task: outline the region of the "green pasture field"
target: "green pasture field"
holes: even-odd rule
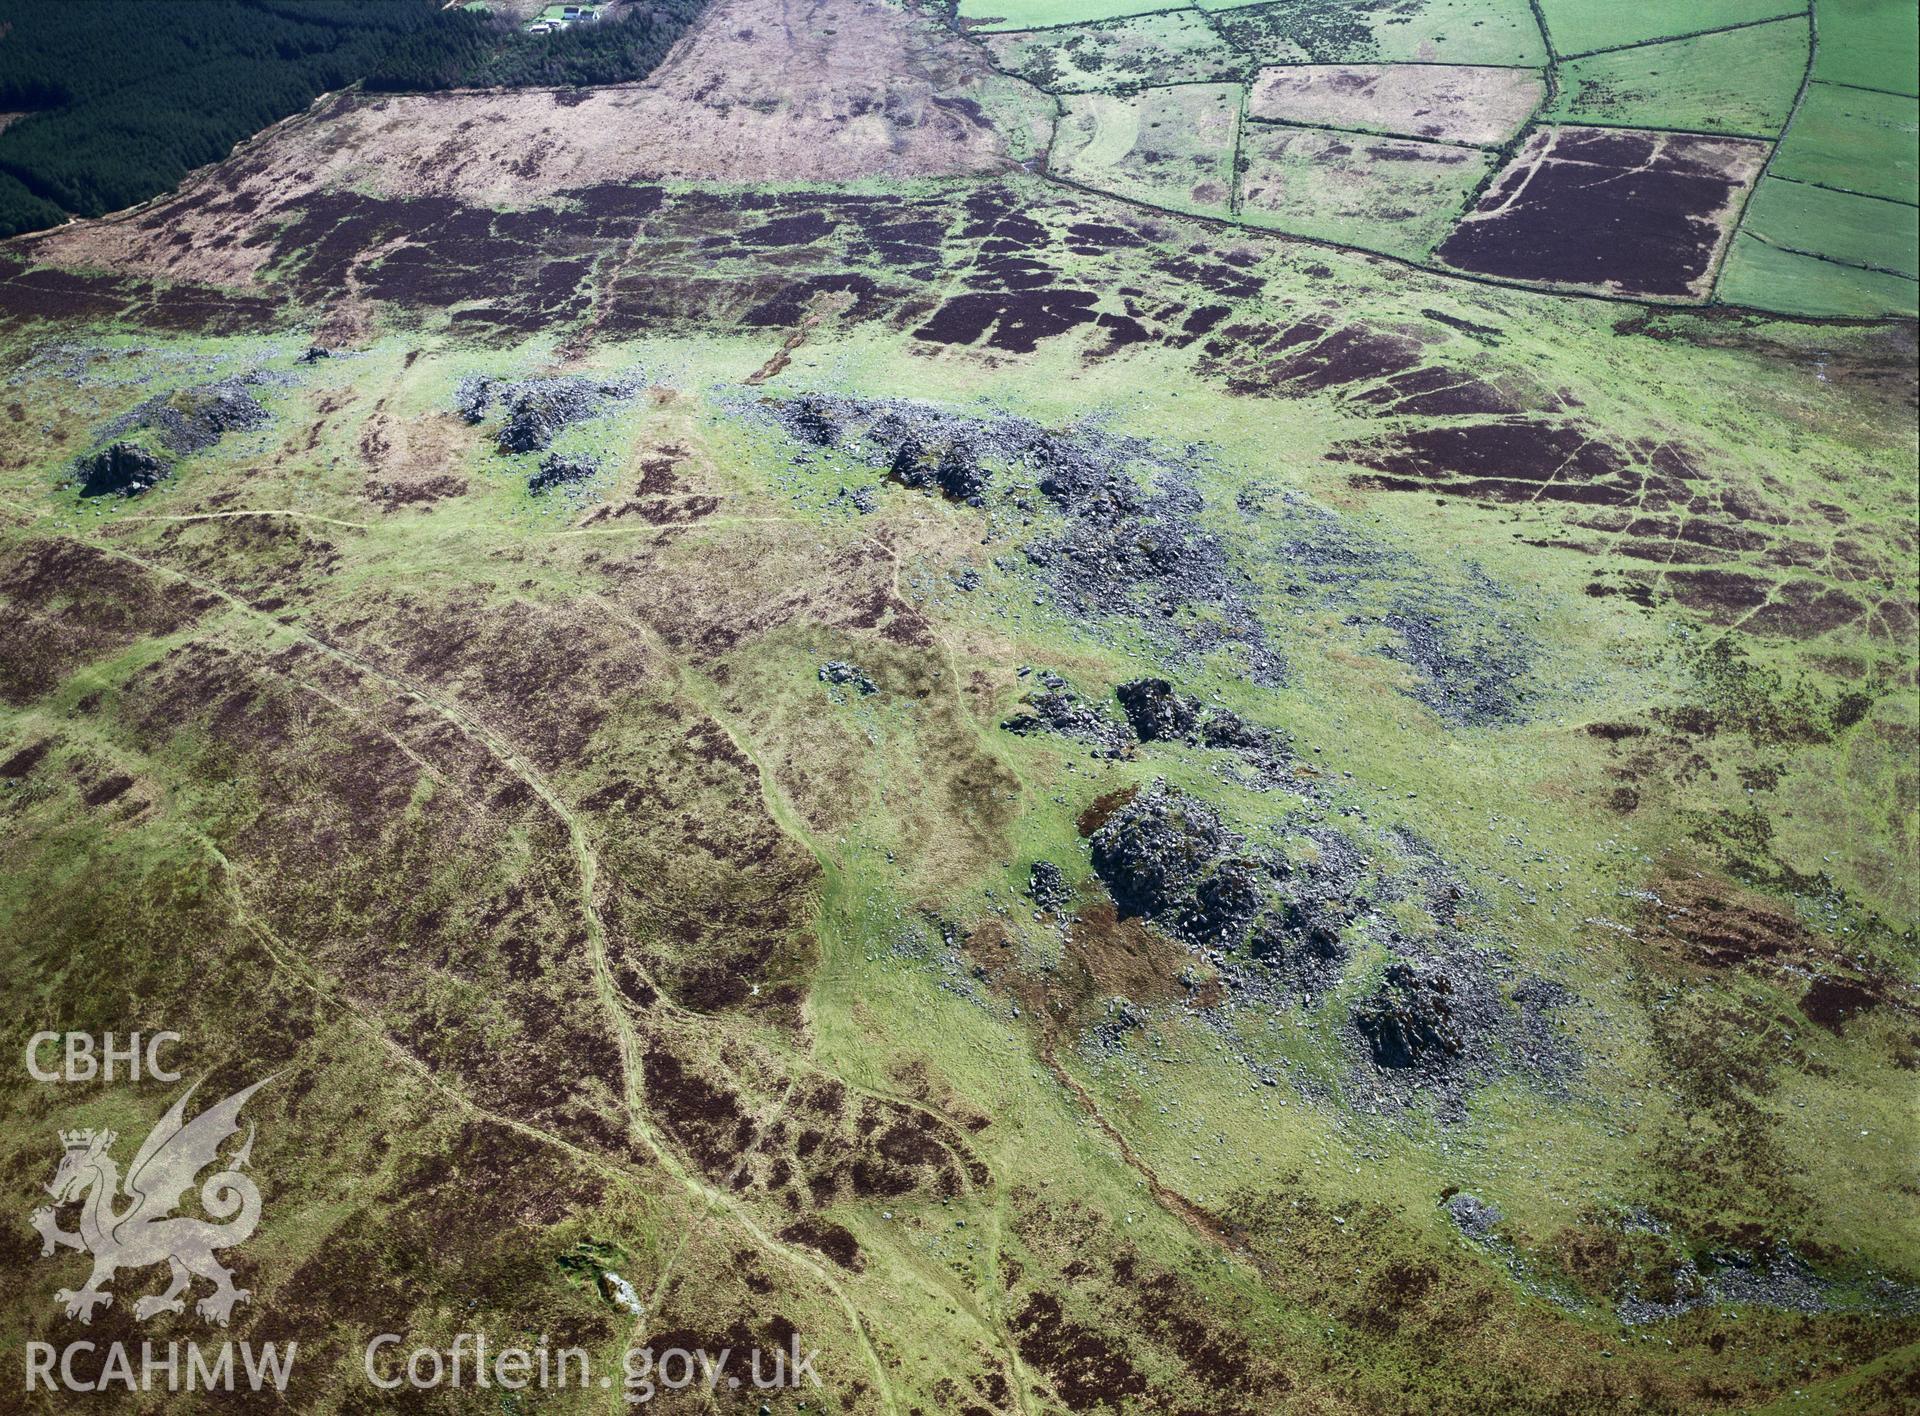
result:
[[[1768,178],[1758,186],[1746,211],[1742,229],[1768,245],[1821,256],[1838,262],[1913,278],[1920,276],[1920,208],[1887,200],[1844,193],[1779,178]]]
[[[1251,61],[1227,45],[1199,11],[1185,10],[1060,29],[994,32],[984,40],[997,65],[1055,93],[1127,89],[1141,86],[1240,79]]]
[[[1813,75],[1821,81],[1913,95],[1920,92],[1916,71],[1920,47],[1920,14],[1909,0],[1818,0],[1815,11],[1820,34]]]
[[[1225,215],[1231,210],[1233,186],[1232,163],[1242,90],[1236,83],[1159,87],[1134,95],[1082,94],[1069,97],[1049,159],[1049,171],[1063,178],[1167,209],[1202,214]]]
[[[1333,130],[1274,126],[1249,121],[1242,142],[1244,163],[1240,217],[1246,223],[1417,260],[1425,259],[1448,232],[1494,161],[1490,154],[1462,147],[1388,138],[1373,139]],[[1387,159],[1377,155],[1385,148],[1395,155]]]
[[[1557,55],[1572,57],[1598,51],[1763,21],[1794,13],[1804,14],[1807,6],[1794,0],[1696,0],[1692,3],[1636,3],[1632,0],[1540,0],[1540,9]]]
[[[1547,63],[1545,46],[1527,0],[1402,0],[1398,3],[1368,3],[1364,0],[1286,0],[1240,5],[1220,0],[1203,0],[1203,8],[1214,13],[1230,41],[1254,52],[1261,62],[1276,63],[1298,59],[1300,50],[1310,62],[1427,62],[1538,67]]]
[[[1743,229],[1734,239],[1721,273],[1715,296],[1723,303],[1806,316],[1872,318],[1886,316],[1913,318],[1920,313],[1916,300],[1920,287],[1914,279],[1845,265],[1772,247]]]
[[[955,13],[964,26],[979,30],[1011,30],[1090,23],[1175,7],[1154,4],[1149,0],[958,0]]]
[[[1785,126],[1804,75],[1809,34],[1804,19],[1792,18],[1769,24],[1603,53],[1565,63],[1559,69],[1559,92],[1550,116],[1567,121],[1615,126],[1679,129],[1747,136],[1774,136]]]
[[[1815,82],[1811,84],[1773,162],[1774,175],[1900,201],[1913,201],[1920,172],[1920,100]]]

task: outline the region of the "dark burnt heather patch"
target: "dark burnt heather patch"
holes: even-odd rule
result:
[[[1291,46],[1299,46],[1315,64],[1352,63],[1377,57],[1378,47],[1371,29],[1357,11],[1359,7],[1326,4],[1321,0],[1275,0],[1271,3],[1251,5],[1222,12],[1216,25],[1229,45],[1248,54],[1285,54]]]
[[[331,527],[325,535],[315,529],[316,523],[282,516],[243,516],[172,522],[162,531],[150,556],[217,585],[265,610],[316,593],[341,565],[345,556],[335,540],[357,535],[346,527]]]
[[[1579,425],[1571,423],[1504,419],[1496,421],[1403,428],[1370,443],[1347,443],[1333,450],[1331,460],[1358,463],[1378,475],[1356,478],[1358,485],[1382,490],[1419,491],[1497,502],[1550,501],[1622,506],[1635,503],[1648,486],[1649,473]]]
[[[1297,1384],[1362,1409],[1611,1411],[1626,1405],[1673,1411],[1760,1409],[1796,1386],[1837,1377],[1909,1341],[1916,1326],[1910,1318],[1744,1308],[1736,1318],[1705,1312],[1654,1329],[1655,1341],[1622,1343],[1597,1336],[1581,1294],[1610,1306],[1633,1291],[1664,1302],[1688,1293],[1695,1259],[1673,1227],[1643,1208],[1623,1215],[1587,1216],[1538,1242],[1460,1185],[1447,1185],[1440,1195],[1460,1234],[1492,1262],[1461,1262],[1460,1243],[1394,1207],[1334,1193],[1291,1170],[1231,1197],[1224,1216],[1251,1259],[1287,1299],[1333,1328],[1324,1347],[1289,1345],[1286,1371]],[[1714,1245],[1729,1258],[1728,1277],[1715,1295],[1728,1303],[1766,1303],[1737,1269],[1794,1282],[1794,1265],[1730,1252],[1759,1247]],[[1560,1353],[1550,1372],[1513,1358],[1516,1350]],[[1790,1358],[1764,1370],[1742,1348],[1748,1344]],[[1675,1313],[1646,1314],[1621,1301],[1616,1312],[1628,1324]],[[1676,1363],[1659,1338],[1671,1340],[1685,1359]],[[1352,1360],[1353,1344],[1365,1344],[1367,1363]],[[1456,1178],[1471,1182],[1469,1165]]]
[[[511,1312],[527,1322],[529,1303],[538,1305],[537,1321],[556,1343],[595,1345],[614,1340],[614,1319],[590,1291],[574,1290],[547,1281],[556,1234],[606,1201],[604,1172],[568,1152],[494,1120],[436,1118],[405,1134],[406,1154],[382,1174],[378,1151],[364,1161],[378,1176],[308,1258],[284,1276],[248,1334],[254,1342],[300,1340],[347,1325],[370,1331],[408,1331],[427,1321],[430,1308],[454,1291],[479,1323]],[[308,1136],[309,1154],[338,1138]]]
[[[1455,268],[1530,282],[1605,289],[1623,294],[1675,299],[1704,298],[1713,262],[1739,204],[1768,150],[1764,143],[1632,130],[1545,127],[1537,131],[1435,254]]]
[[[21,705],[47,694],[83,663],[118,652],[139,639],[177,633],[216,605],[217,600],[103,551],[65,540],[32,540],[0,552],[0,700]]]
[[[1254,1315],[1231,1301],[1223,1313],[1220,1297],[1182,1270],[1164,1266],[1116,1234],[1111,1215],[1077,1203],[1053,1204],[1023,1187],[1012,1194],[1015,1237],[1024,1254],[1009,1262],[1011,1327],[1022,1357],[1046,1378],[1068,1411],[1206,1412],[1213,1416],[1263,1416],[1282,1408],[1295,1383],[1274,1354],[1275,1348],[1246,1329]],[[1057,1273],[1065,1280],[1061,1287],[1018,1290],[1030,1255],[1034,1271]]]
[[[628,707],[600,738],[594,753],[600,785],[580,798],[575,808],[594,833],[602,863],[615,888],[609,904],[610,952],[617,971],[629,963],[653,976],[681,1007],[700,1012],[747,1011],[769,1022],[799,1023],[793,991],[773,981],[803,977],[815,962],[817,947],[810,928],[820,868],[808,852],[785,834],[766,811],[758,770],[715,720],[677,703],[656,700]]]
[[[1700,695],[1697,704],[1657,714],[1666,726],[1703,736],[1722,731],[1741,733],[1759,746],[1793,746],[1827,744],[1855,728],[1870,716],[1878,698],[1892,689],[1877,673],[1853,687],[1830,688],[1804,674],[1789,677],[1780,670],[1754,660],[1732,636],[1720,636],[1685,656]]]
[[[1636,931],[1645,968],[1658,976],[1713,988],[1736,973],[1771,981],[1794,998],[1807,1019],[1841,1035],[1850,1021],[1875,1013],[1897,1016],[1917,1025],[1908,1029],[1907,1048],[1920,1048],[1920,994],[1903,979],[1902,946],[1869,920],[1848,937],[1847,945],[1810,927],[1787,902],[1726,879],[1696,871],[1678,871],[1658,877],[1643,898]]]
[[[718,1039],[686,1021],[654,1019],[648,1028],[644,1065],[647,1103],[676,1145],[707,1177],[737,1193],[766,1196],[795,1217],[796,1238],[856,1271],[865,1263],[851,1234],[818,1214],[835,1203],[915,1194],[947,1199],[990,1182],[989,1171],[972,1153],[964,1131],[930,1112],[885,1098],[853,1094],[838,1080],[821,1073],[797,1075],[787,1060],[748,1045]]]
[[[19,329],[41,321],[62,323],[112,320],[159,329],[206,336],[266,333],[285,324],[288,311],[279,297],[244,293],[186,282],[170,283],[35,267],[12,255],[0,255],[0,328]]]
[[[1060,1399],[1072,1411],[1081,1412],[1106,1407],[1117,1410],[1149,1390],[1148,1378],[1130,1362],[1121,1336],[1068,1317],[1060,1300],[1049,1292],[1031,1292],[1010,1322],[1023,1360],[1044,1373]]]
[[[1184,348],[1220,322],[1230,301],[1250,299],[1266,285],[1251,251],[1196,244],[1176,256],[1154,253],[1172,234],[1166,224],[1042,185],[985,183],[934,196],[886,197],[839,192],[680,191],[612,185],[567,190],[523,211],[493,211],[445,197],[390,197],[343,190],[311,191],[241,214],[216,239],[222,250],[261,264],[289,306],[314,311],[369,300],[446,323],[463,338],[504,347],[569,325],[614,340],[676,332],[797,327],[824,294],[843,304],[835,323],[876,323],[914,337],[910,350],[923,358],[976,347],[984,357],[1018,356],[1064,336],[1087,341],[1086,358],[1099,359],[1147,339]],[[158,322],[167,312],[122,281],[23,269],[0,281],[0,319],[10,297],[24,310]],[[1107,295],[1109,271],[1089,282],[1086,262],[1117,255],[1139,269],[1139,279]],[[213,310],[224,295],[181,286],[176,298],[185,308]],[[278,305],[227,299],[254,328]],[[141,239],[162,242],[165,210],[143,220]],[[632,258],[636,234],[645,237],[645,260]]]
[[[57,742],[55,738],[44,738],[19,749],[0,763],[0,780],[17,782],[30,776]]]
[[[1705,622],[1775,639],[1809,639],[1858,625],[1890,642],[1910,637],[1914,614],[1895,588],[1910,579],[1911,546],[1905,537],[1858,528],[1820,548],[1795,533],[1811,511],[1793,508],[1776,483],[1757,487],[1713,469],[1698,449],[1672,441],[1616,441],[1571,414],[1390,427],[1374,437],[1337,444],[1329,459],[1361,468],[1350,480],[1356,488],[1465,498],[1485,507],[1548,508],[1574,536],[1528,542],[1543,549],[1608,557],[1612,563],[1588,589],[1595,597],[1623,595],[1647,607],[1671,601]],[[1811,576],[1817,569],[1835,577],[1839,584]]]
[[[843,1226],[820,1217],[809,1215],[780,1230],[780,1237],[787,1242],[804,1245],[825,1255],[842,1268],[855,1273],[864,1271],[866,1264],[855,1236]]]
[[[188,793],[225,791],[233,780],[275,783],[276,791],[236,798],[209,833],[236,870],[230,883],[271,937],[375,1015],[390,1038],[484,1106],[618,1156],[630,1154],[619,1096],[620,1053],[594,989],[580,912],[580,883],[563,826],[537,801],[505,802],[488,794],[507,772],[439,718],[374,678],[303,645],[249,654],[194,640],[131,676],[116,699],[115,712],[142,750],[173,762]]]
[[[379,602],[363,598],[325,631],[328,638],[447,693],[507,736],[545,772],[576,763],[622,694],[644,691],[652,669],[646,658],[611,627],[584,609],[520,600],[492,602],[476,591],[432,602],[401,591]]]

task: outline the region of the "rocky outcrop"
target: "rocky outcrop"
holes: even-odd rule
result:
[[[1047,686],[1041,691],[1027,696],[1027,709],[1004,720],[1001,725],[1004,730],[1023,736],[1042,732],[1060,735],[1093,746],[1096,757],[1115,758],[1126,756],[1133,744],[1132,735],[1124,725],[1078,695],[1059,678],[1049,675],[1043,681]]]
[[[878,691],[876,683],[866,672],[855,665],[844,661],[828,661],[819,668],[818,677],[821,682],[833,686],[851,687],[862,696],[870,696]]]
[[[138,444],[127,442],[116,442],[101,451],[79,460],[77,467],[80,495],[87,497],[115,495],[130,497],[142,494],[170,474],[171,464]]]
[[[568,457],[552,453],[542,461],[538,469],[528,481],[528,490],[538,495],[556,487],[581,483],[591,479],[600,470],[591,459]]]
[[[634,395],[638,386],[630,380],[598,380],[582,377],[505,381],[482,376],[463,380],[456,391],[455,406],[460,416],[471,425],[483,421],[497,405],[504,416],[495,440],[500,451],[511,455],[545,450],[563,429],[600,415]]]
[[[1431,1067],[1441,1065],[1462,1052],[1464,1046],[1455,1018],[1454,982],[1443,970],[1422,972],[1403,962],[1390,965],[1379,989],[1354,1012],[1354,1024],[1368,1041],[1374,1060],[1385,1068]]]

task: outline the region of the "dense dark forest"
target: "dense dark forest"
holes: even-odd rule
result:
[[[0,0],[0,114],[18,114],[0,132],[0,237],[46,227],[72,214],[91,216],[126,207],[174,187],[191,169],[223,158],[236,142],[306,107],[319,94],[356,83],[381,91],[433,90],[466,85],[594,84],[635,80],[651,72],[703,5],[705,0],[655,0],[618,6],[605,21],[550,35],[528,35],[505,19],[428,0],[195,0]]]

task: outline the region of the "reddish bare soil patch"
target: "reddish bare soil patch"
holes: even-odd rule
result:
[[[357,446],[367,471],[366,495],[389,510],[424,504],[463,495],[469,486],[456,469],[458,454],[463,441],[459,424],[449,414],[416,418],[397,418],[378,412],[364,426]]]
[[[1102,827],[1117,812],[1137,795],[1138,787],[1127,787],[1097,796],[1079,815],[1076,820],[1078,832],[1082,838],[1089,838]]]
[[[1864,955],[1851,955],[1813,932],[1767,898],[1713,877],[1684,875],[1662,878],[1653,888],[1659,902],[1645,906],[1640,929],[1641,940],[1666,960],[1666,967],[1723,972],[1737,970],[1774,977],[1801,995],[1800,1007],[1809,1019],[1838,1034],[1850,1019],[1877,1009],[1890,1009],[1910,1017],[1920,1017],[1920,999],[1894,975],[1863,966]]]

